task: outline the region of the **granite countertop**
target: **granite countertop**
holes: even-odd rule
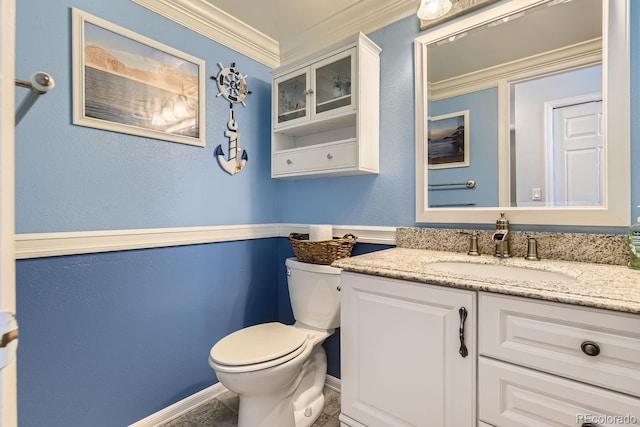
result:
[[[462,253],[419,249],[394,248],[337,260],[332,265],[348,271],[446,286],[512,295],[640,314],[640,271],[632,270],[625,266],[553,260],[528,261],[521,258],[502,259],[487,255],[473,257]],[[444,261],[496,265],[506,265],[565,274],[571,278],[566,281],[530,280],[525,281],[502,278],[490,278],[438,270],[428,265],[431,263]]]

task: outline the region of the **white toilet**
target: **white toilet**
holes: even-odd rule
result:
[[[289,293],[296,323],[292,326],[276,322],[257,325],[242,329],[223,338],[211,348],[208,364],[214,369],[219,380],[226,388],[237,393],[240,399],[238,427],[308,427],[321,415],[324,405],[323,389],[327,370],[326,355],[321,343],[340,326],[340,269],[325,265],[303,263],[294,258],[288,258],[286,262]]]

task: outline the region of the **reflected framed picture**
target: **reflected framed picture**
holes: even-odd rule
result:
[[[73,34],[73,124],[203,147],[205,146],[205,65],[204,61],[77,9],[72,8]]]
[[[448,114],[431,117],[429,117],[427,122],[428,136],[427,150],[428,164],[429,169],[439,169],[469,166],[469,134],[468,130],[469,118],[469,110],[465,110]]]

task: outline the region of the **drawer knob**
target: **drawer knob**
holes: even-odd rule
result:
[[[287,159],[286,162],[288,165],[292,164],[292,161],[289,159]]]
[[[330,153],[328,153],[326,157],[327,157],[327,159],[331,160],[333,157],[334,156]]]
[[[586,341],[581,344],[581,348],[584,354],[588,355],[589,356],[596,356],[600,354],[600,350],[599,346],[595,343],[590,341]]]

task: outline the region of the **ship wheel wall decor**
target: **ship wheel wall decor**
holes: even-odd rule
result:
[[[225,67],[220,63],[218,63],[220,70],[217,76],[212,76],[211,79],[215,80],[219,91],[216,97],[223,96],[229,103],[229,119],[227,123],[228,130],[224,132],[229,141],[229,145],[228,156],[225,155],[221,145],[217,146],[214,153],[222,169],[231,175],[233,175],[241,171],[247,162],[248,158],[246,150],[242,149],[240,143],[240,134],[233,109],[234,103],[240,103],[246,107],[245,100],[246,96],[252,92],[247,89],[246,75],[242,75],[235,67],[235,63],[232,63],[230,67]]]

